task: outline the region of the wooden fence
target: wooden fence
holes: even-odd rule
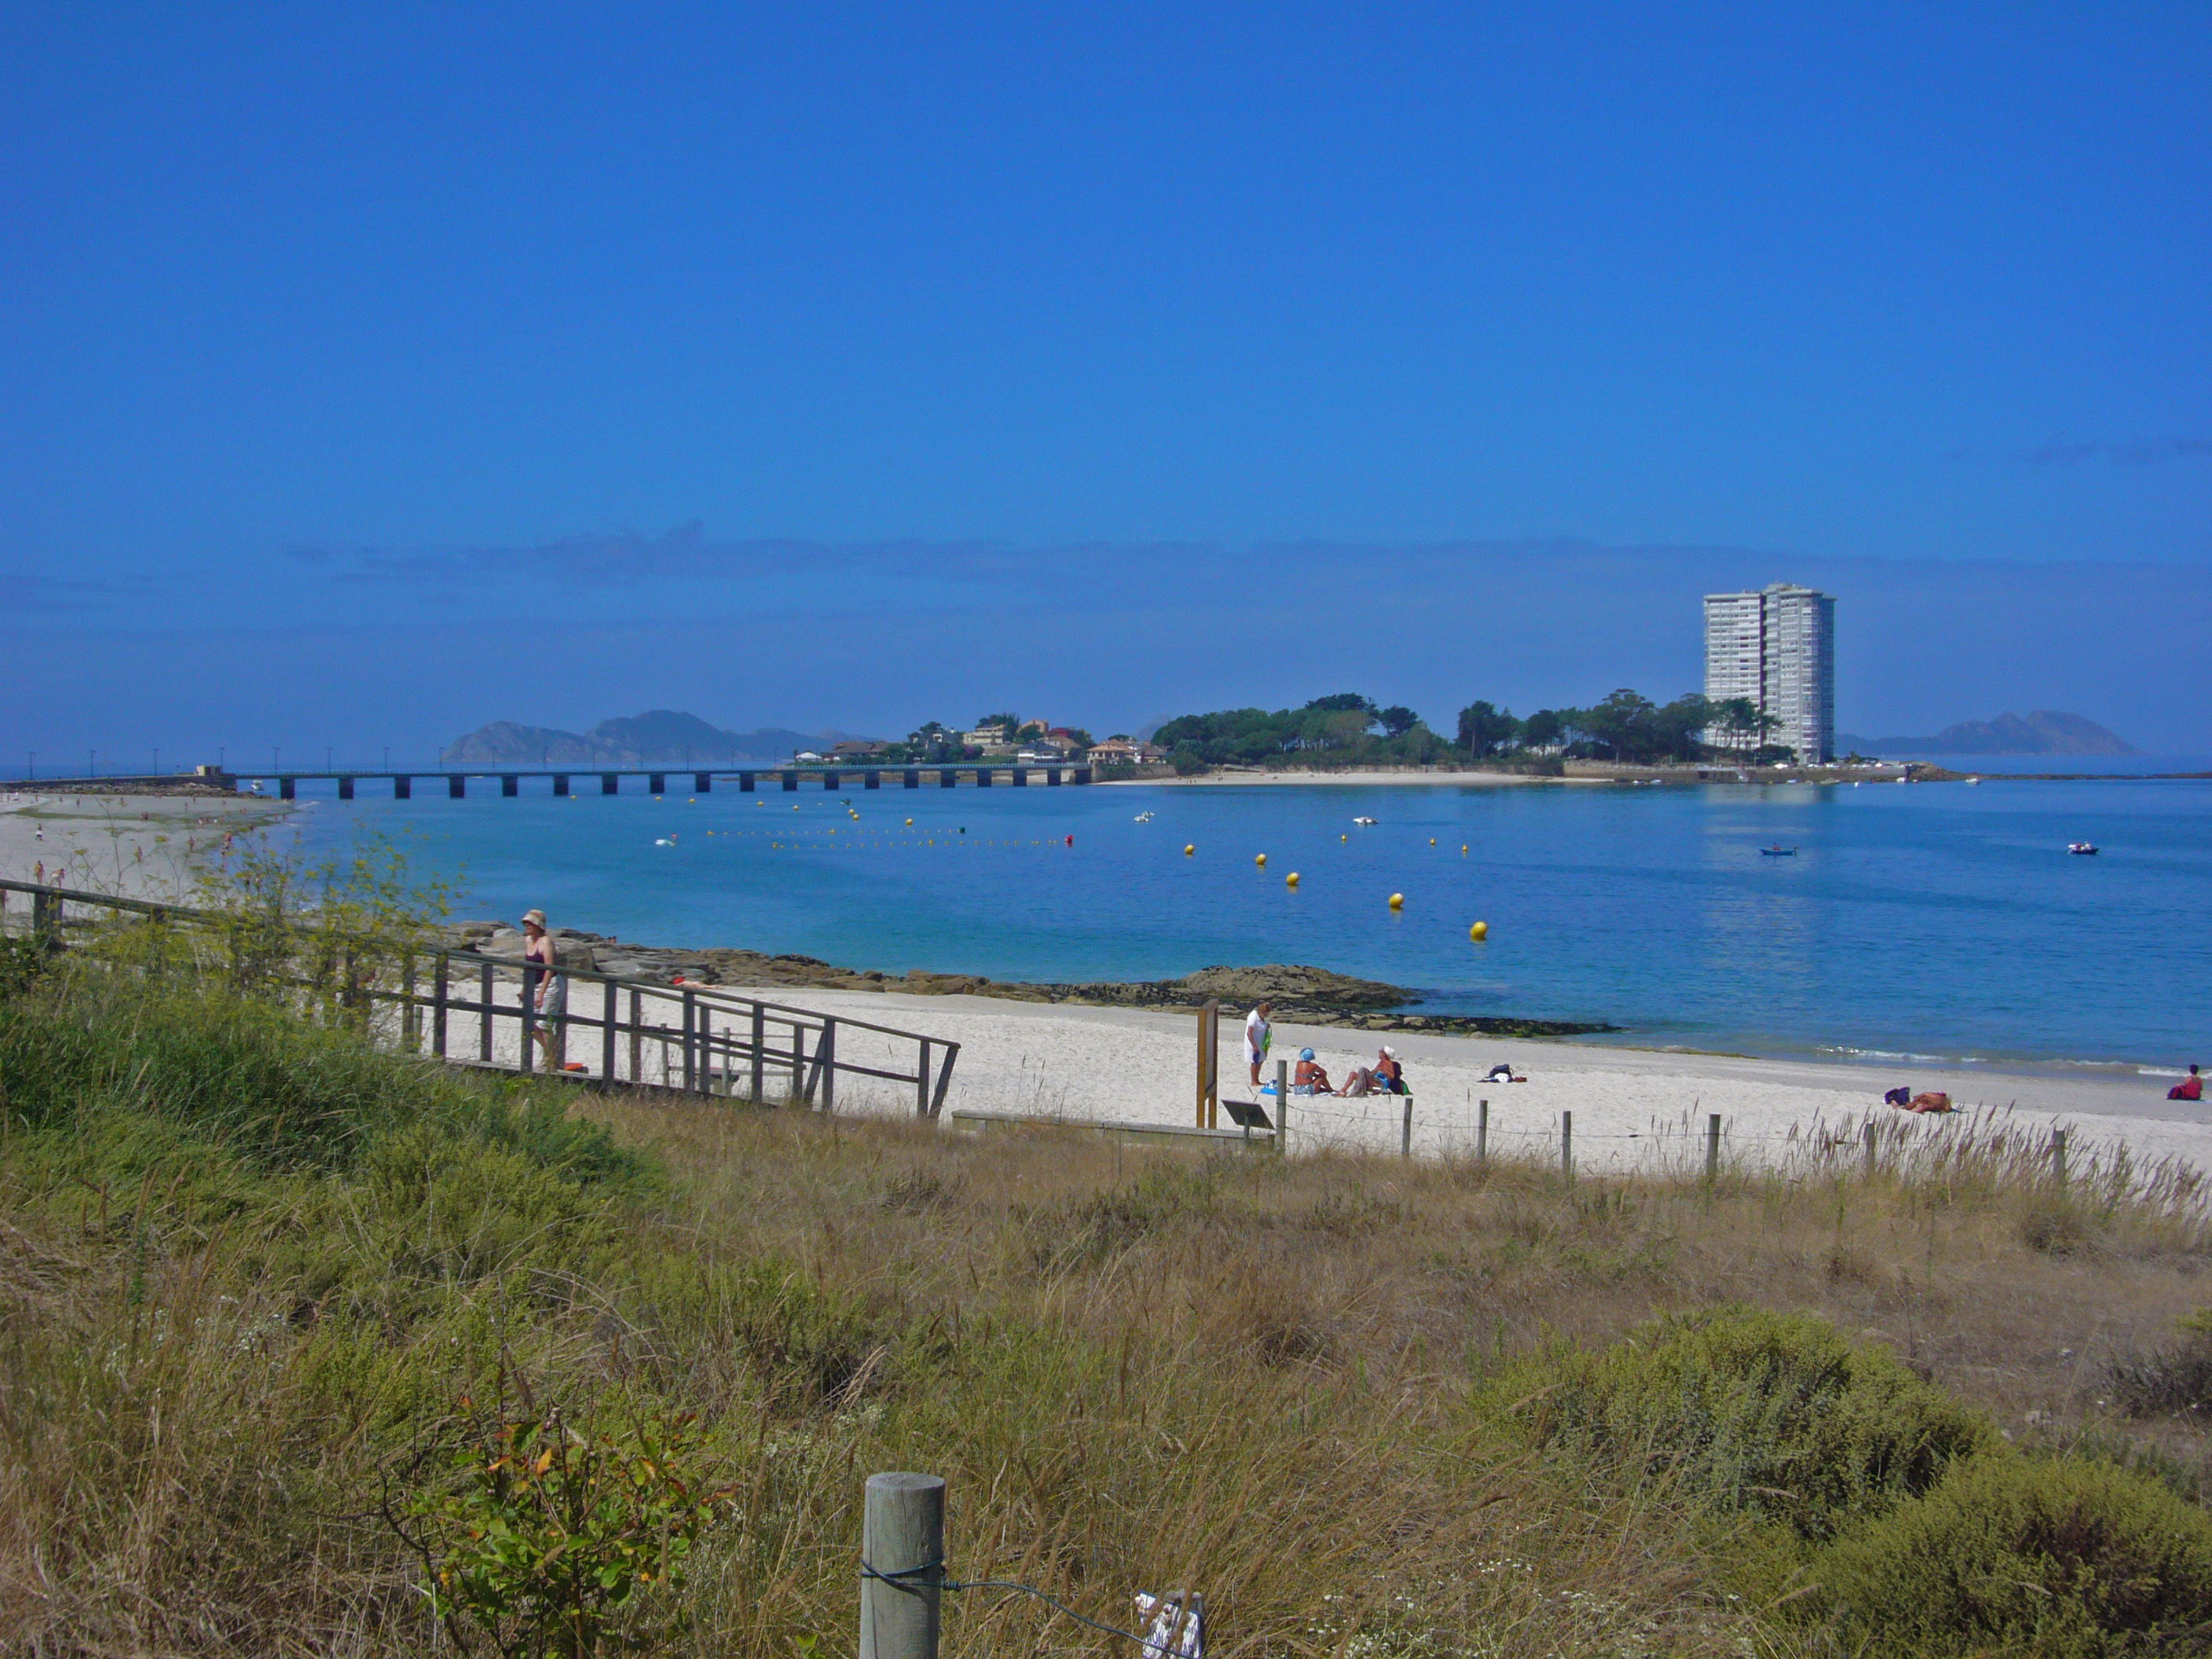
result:
[[[836,1109],[842,1087],[857,1083],[934,1120],[943,1109],[960,1044],[942,1038],[690,984],[667,984],[565,966],[554,969],[469,951],[385,945],[386,971],[343,978],[343,999],[381,1044],[454,1064],[525,1074],[541,1073],[602,1087],[632,1087]],[[223,912],[0,879],[0,926],[61,950],[105,920],[131,915],[214,940],[241,921]],[[19,927],[14,913],[16,895],[30,901]],[[307,985],[306,977],[286,974],[286,983]]]

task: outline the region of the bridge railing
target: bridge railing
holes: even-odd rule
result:
[[[932,1120],[941,1115],[960,1044],[925,1034],[738,994],[716,987],[653,981],[408,942],[383,944],[376,967],[356,972],[349,961],[336,975],[337,1000],[380,1044],[447,1062],[524,1074],[544,1073],[605,1087],[660,1090],[836,1110],[842,1091],[855,1090],[854,1104],[897,1104]],[[129,915],[215,943],[242,920],[226,912],[0,878],[0,929],[26,934],[56,951],[89,939],[104,921]],[[272,977],[295,988],[326,988],[331,981],[280,971]]]

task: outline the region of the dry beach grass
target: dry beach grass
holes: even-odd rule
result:
[[[197,991],[144,995],[80,984],[33,990],[0,1007],[0,1074],[9,1091],[0,1172],[0,1646],[32,1654],[421,1652],[444,1641],[419,1596],[422,1571],[379,1511],[468,1397],[528,1390],[579,1417],[696,1413],[710,1474],[733,1494],[678,1600],[689,1620],[665,1644],[702,1655],[844,1652],[854,1620],[860,1481],[872,1469],[918,1467],[949,1477],[954,1571],[1036,1584],[1098,1619],[1127,1623],[1133,1591],[1188,1584],[1206,1591],[1218,1653],[1827,1652],[1831,1638],[1764,1535],[1665,1469],[1627,1478],[1532,1441],[1483,1401],[1499,1373],[1555,1344],[1613,1344],[1654,1315],[1727,1303],[1820,1314],[1855,1340],[1892,1351],[2020,1443],[2118,1454],[2193,1495],[2206,1468],[2192,1413],[2124,1417],[2107,1368],[2172,1347],[2174,1321],[2203,1304],[2206,1232],[2185,1176],[2130,1200],[2113,1174],[2059,1194],[2033,1148],[1991,1139],[1865,1176],[1854,1158],[1694,1180],[1559,1178],[1544,1164],[1402,1162],[1355,1155],[1199,1161],[1048,1130],[975,1140],[915,1124],[521,1091],[449,1076]],[[1026,1596],[954,1597],[951,1651],[1116,1650]]]

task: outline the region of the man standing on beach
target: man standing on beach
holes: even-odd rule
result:
[[[1249,1070],[1250,1085],[1255,1091],[1261,1086],[1261,1066],[1267,1059],[1272,1040],[1272,1029],[1267,1018],[1272,1010],[1272,1001],[1261,1000],[1248,1015],[1244,1027],[1244,1056]]]

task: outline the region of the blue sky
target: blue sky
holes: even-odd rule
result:
[[[1696,682],[1696,595],[1710,580],[1821,580],[1842,595],[1846,727],[1909,731],[2010,707],[2072,707],[2161,748],[2212,750],[2198,628],[2212,560],[2212,10],[2158,6],[151,7],[19,4],[0,26],[0,744],[179,757],[222,743],[422,752],[491,717],[570,724],[667,703],[720,720],[887,730],[1012,703],[1113,727],[1206,702],[1277,702],[1356,684],[1447,718],[1465,700],[1585,701],[1626,680],[1663,695]]]

